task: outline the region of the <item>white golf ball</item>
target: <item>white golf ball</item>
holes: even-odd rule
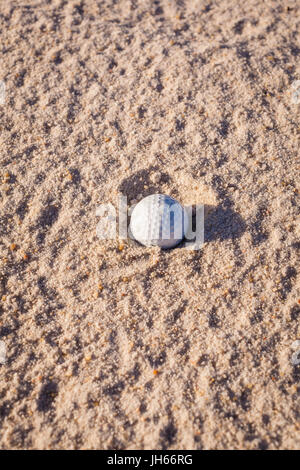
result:
[[[155,194],[146,197],[137,204],[133,210],[131,217],[130,227],[133,238],[145,246],[158,246],[164,249],[172,248],[178,244],[184,238],[185,214],[183,207],[174,199],[166,195],[160,194]]]

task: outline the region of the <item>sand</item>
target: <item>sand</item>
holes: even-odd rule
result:
[[[6,347],[6,362],[0,365],[0,448],[10,449],[300,449],[299,418],[299,366],[292,361],[294,342],[300,339],[299,226],[299,104],[292,101],[292,84],[300,78],[299,5],[298,1],[138,1],[9,0],[0,4],[1,78],[6,88],[5,102],[0,105],[0,339]],[[201,250],[193,251],[179,247],[168,252],[143,247],[132,241],[98,240],[96,208],[101,203],[116,204],[120,193],[127,195],[130,204],[156,192],[168,194],[184,205],[205,204],[205,242]]]

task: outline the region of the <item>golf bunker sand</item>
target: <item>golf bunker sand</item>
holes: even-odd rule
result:
[[[299,337],[299,105],[292,98],[292,84],[300,78],[299,43],[299,3],[295,1],[191,1],[150,3],[142,1],[64,2],[60,0],[33,2],[10,0],[0,5],[1,63],[0,79],[5,83],[5,101],[0,106],[0,149],[1,167],[0,212],[0,338],[5,344],[5,363],[0,365],[0,445],[2,449],[299,449],[299,366],[292,362],[294,343]],[[119,193],[126,195],[130,205],[153,193],[169,194],[183,205],[205,204],[205,242],[201,250],[146,248],[132,241],[98,240],[96,208],[102,203],[116,204]]]

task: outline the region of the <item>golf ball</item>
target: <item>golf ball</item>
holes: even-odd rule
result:
[[[184,238],[185,214],[183,207],[174,199],[166,195],[160,194],[156,194],[145,197],[134,208],[131,216],[130,227],[131,233],[134,239],[146,246],[158,246],[164,249],[168,249],[177,245]]]

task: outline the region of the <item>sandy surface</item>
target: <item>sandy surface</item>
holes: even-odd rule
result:
[[[299,5],[298,1],[126,1],[7,0],[0,5],[1,64],[0,79],[6,83],[6,100],[0,107],[0,233],[0,338],[6,346],[7,360],[0,368],[0,448],[45,449],[150,449],[299,449],[299,365],[292,365],[293,342],[300,338],[299,239],[299,106],[291,101],[291,84],[300,78]],[[166,253],[134,244],[98,240],[96,208],[102,202],[116,204],[120,191],[132,202],[155,192],[167,193],[184,204],[205,204],[205,243],[201,251],[188,251],[180,247]]]

